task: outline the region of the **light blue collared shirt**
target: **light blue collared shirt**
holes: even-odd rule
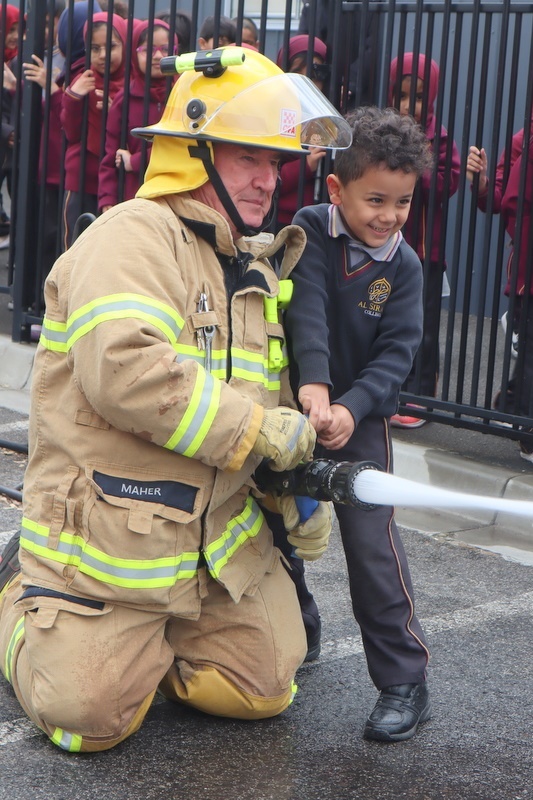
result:
[[[355,239],[344,223],[338,206],[331,204],[328,210],[328,233],[333,239],[345,234],[348,240],[350,259],[350,267],[353,268],[361,261],[361,255],[368,255],[374,261],[391,261],[395,254],[403,238],[401,231],[397,232],[382,245],[378,247],[371,247],[357,239]]]

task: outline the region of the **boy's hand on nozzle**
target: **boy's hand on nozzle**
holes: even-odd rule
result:
[[[331,503],[320,501],[313,513],[306,522],[298,525],[293,529],[288,531],[287,540],[295,548],[294,554],[298,557],[308,561],[315,561],[324,553],[327,548],[332,528],[332,516]]]
[[[326,430],[321,432],[318,438],[319,443],[328,449],[333,450],[341,449],[348,441],[352,435],[356,426],[355,421],[351,413],[345,406],[338,404],[332,404],[331,409],[333,419],[332,423]]]
[[[304,412],[315,430],[319,433],[329,427],[333,421],[333,416],[330,407],[329,388],[326,384],[320,383],[314,384],[307,384],[300,387],[298,394],[298,398]]]
[[[487,169],[488,161],[486,153],[483,147],[480,149],[475,146],[470,146],[466,167],[466,171],[467,177],[470,182],[473,182],[475,174],[479,175],[479,190],[483,192],[486,188],[488,183],[487,176]]]
[[[263,418],[260,429],[252,449],[254,453],[270,460],[270,467],[275,471],[281,471],[293,469],[302,461],[311,461],[316,440],[315,430],[303,414],[287,407],[278,407],[273,409],[264,409]]]

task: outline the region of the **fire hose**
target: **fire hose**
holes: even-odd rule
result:
[[[12,442],[6,440],[0,439],[0,448],[6,449],[28,455],[28,445]],[[1,485],[0,486],[0,494],[16,500],[20,502],[22,501],[22,492],[17,488],[13,488]]]
[[[255,473],[257,485],[262,491],[293,495],[299,498],[311,498],[315,501],[324,500],[370,510],[379,505],[397,505],[403,507],[429,507],[434,506],[445,509],[478,509],[515,514],[533,518],[533,501],[519,500],[471,494],[439,488],[395,476],[384,471],[380,465],[372,461],[352,462],[338,462],[327,459],[316,459],[293,470],[282,472],[274,472],[268,466],[268,462],[264,462]],[[307,507],[306,516],[312,514],[312,507]]]

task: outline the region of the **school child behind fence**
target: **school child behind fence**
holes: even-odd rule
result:
[[[424,54],[419,54],[415,65],[414,53],[405,53],[402,58],[396,58],[392,61],[390,70],[389,101],[403,115],[411,114],[424,129],[435,156],[435,166],[421,176],[403,232],[405,239],[416,251],[424,267],[424,315],[423,336],[419,352],[419,365],[415,362],[403,387],[404,391],[436,397],[440,358],[439,335],[443,284],[446,267],[442,240],[446,233],[442,226],[443,208],[448,198],[457,192],[460,173],[460,159],[457,147],[442,125],[437,132],[435,110],[439,79],[439,67],[433,59],[429,61]],[[415,428],[422,426],[426,420],[417,417],[415,413],[393,415],[391,423],[394,427]],[[432,212],[431,240],[428,239],[428,221]],[[434,202],[430,206],[432,185],[435,177]],[[416,369],[420,369],[419,384]],[[411,101],[414,89],[414,106]],[[416,86],[412,87],[415,75]]]
[[[162,74],[159,65],[162,58],[177,52],[178,43],[176,35],[169,45],[170,27],[165,21],[155,19],[152,28],[152,50],[148,52],[149,20],[138,21],[133,29],[131,75],[127,110],[126,147],[122,146],[125,106],[125,92],[122,88],[116,95],[109,111],[106,128],[106,151],[99,168],[98,189],[98,210],[104,212],[121,200],[133,199],[144,178],[144,170],[150,151],[143,140],[130,134],[131,129],[156,123],[161,117],[167,94],[168,79]],[[123,197],[119,197],[119,178],[121,169],[125,170]],[[146,82],[149,82],[148,105],[145,111]],[[149,67],[150,74],[147,80],[146,73]]]
[[[479,175],[477,199],[478,208],[486,212],[489,200],[492,195],[492,213],[502,213],[506,229],[511,239],[511,250],[507,265],[507,280],[504,293],[510,299],[509,310],[502,318],[502,322],[509,320],[513,327],[512,347],[516,347],[513,370],[509,380],[504,380],[504,384],[494,397],[493,406],[499,411],[533,418],[533,298],[533,273],[531,269],[531,220],[533,204],[533,154],[530,147],[522,156],[524,135],[531,137],[533,128],[533,120],[531,128],[527,133],[522,129],[513,135],[509,148],[501,153],[492,185],[487,176],[488,161],[485,148],[470,146],[467,162],[467,177],[472,182],[475,174]],[[533,445],[527,439],[519,441],[521,458],[533,464]],[[526,169],[523,195],[520,199],[522,174]],[[522,205],[522,218],[519,225],[518,206]],[[521,233],[520,241],[515,241],[519,226]],[[524,335],[518,337],[518,331],[522,331]],[[522,164],[525,156],[527,164]],[[514,296],[510,295],[514,286]]]
[[[330,202],[301,209],[293,219],[307,234],[307,245],[291,276],[295,287],[286,315],[294,384],[301,406],[317,431],[320,448],[314,455],[339,461],[376,460],[385,471],[392,471],[392,448],[389,419],[397,410],[399,390],[407,376],[422,335],[422,268],[419,258],[402,236],[417,179],[433,166],[428,138],[411,117],[403,117],[393,110],[369,107],[356,110],[348,119],[353,128],[353,145],[336,153],[333,174],[326,176]],[[430,715],[430,702],[426,684],[428,653],[424,635],[414,612],[413,593],[407,560],[390,505],[366,510],[335,504],[346,557],[354,615],[360,627],[370,675],[380,695],[363,731],[365,738],[391,742],[409,739]]]
[[[67,141],[65,160],[65,194],[63,204],[62,229],[63,246],[65,250],[71,245],[75,223],[80,214],[86,212],[97,214],[98,176],[101,143],[104,99],[110,103],[123,84],[124,70],[124,47],[127,24],[122,17],[113,14],[112,21],[111,51],[108,59],[106,53],[108,12],[100,12],[93,16],[91,29],[90,56],[90,68],[79,72],[66,89],[62,99],[61,122]],[[86,142],[82,144],[83,126],[83,104],[88,97],[88,121]],[[109,66],[108,98],[104,98],[104,84],[107,62]],[[82,157],[86,158],[84,174],[80,176]],[[83,37],[87,37],[89,27],[86,22]],[[85,143],[85,153],[81,153]]]
[[[281,185],[279,190],[277,220],[278,229],[291,223],[295,213],[301,205],[305,206],[313,203],[315,199],[315,184],[321,163],[326,153],[326,149],[319,147],[310,147],[303,168],[300,160],[292,161],[283,164],[280,171]],[[289,39],[286,72],[307,75],[307,57],[311,39],[306,35],[299,35]],[[323,92],[329,76],[330,68],[326,62],[327,48],[325,43],[316,37],[312,45],[313,49],[311,72],[311,79],[318,89]],[[276,63],[282,69],[285,65],[285,51],[283,47],[278,52]],[[301,179],[303,179],[303,191],[301,195],[301,203],[299,203],[300,193],[299,188]]]
[[[41,139],[39,165],[39,185],[44,181],[43,244],[41,255],[41,276],[42,282],[46,278],[58,255],[59,219],[62,205],[61,186],[61,175],[63,163],[62,152],[62,138],[60,126],[60,117],[62,101],[62,77],[65,65],[65,56],[59,48],[58,37],[59,22],[65,11],[65,0],[54,0],[54,15],[52,19],[47,16],[44,42],[46,47],[49,41],[48,26],[53,25],[50,79],[50,83],[47,87],[48,72],[47,61],[48,53],[42,59],[35,54],[31,54],[31,60],[23,63],[24,80],[39,85],[43,93],[43,133]],[[45,111],[49,113],[45,119]]]
[[[207,16],[202,23],[198,36],[198,50],[211,50],[214,46],[220,47],[235,43],[236,39],[236,29],[235,25],[230,18],[223,16],[219,17],[218,28],[218,40],[215,46],[214,41],[215,27],[215,16]]]
[[[181,9],[176,9],[175,15],[171,14],[170,10],[158,12],[156,16],[156,20],[162,20],[166,22],[172,30],[173,28],[178,40],[178,54],[188,53],[196,49],[194,42],[191,38],[192,24],[192,19],[189,13]]]
[[[3,41],[4,48],[3,57],[3,77],[1,89],[0,173],[0,190],[5,179],[7,186],[7,192],[11,195],[12,161],[12,156],[15,139],[15,129],[13,117],[13,99],[16,88],[16,78],[11,68],[18,54],[19,44],[19,25],[20,13],[18,8],[10,4],[5,4],[5,32],[2,28],[4,14],[0,12],[0,42]],[[0,250],[7,249],[10,243],[10,219],[3,206],[2,196],[0,192]]]

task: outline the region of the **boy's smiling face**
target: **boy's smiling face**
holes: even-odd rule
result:
[[[345,185],[334,175],[327,176],[327,184],[331,203],[338,206],[345,224],[355,238],[371,247],[380,247],[405,224],[409,213],[413,193],[417,178],[416,173],[406,173],[401,170],[393,171],[381,164],[376,166],[369,166],[360,178],[350,181]]]

